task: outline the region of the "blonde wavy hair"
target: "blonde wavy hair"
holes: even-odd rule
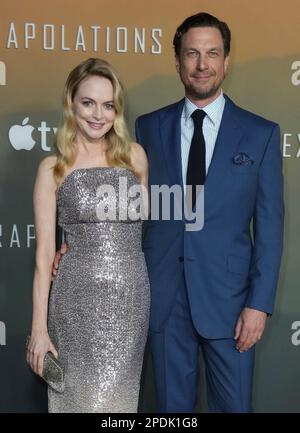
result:
[[[72,70],[67,79],[63,92],[63,112],[61,125],[58,129],[54,142],[57,159],[53,169],[54,177],[58,183],[64,176],[66,170],[74,164],[77,153],[76,140],[77,126],[73,111],[73,101],[79,86],[82,81],[89,76],[97,76],[107,78],[111,83],[113,87],[113,99],[116,116],[112,128],[107,132],[106,137],[108,147],[106,153],[108,164],[111,166],[123,167],[135,172],[131,162],[131,152],[130,139],[124,116],[124,91],[122,85],[113,69],[109,63],[101,59],[95,58],[89,58],[81,63]]]

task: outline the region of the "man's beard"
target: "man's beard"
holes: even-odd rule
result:
[[[185,87],[186,94],[187,94],[193,97],[194,99],[199,100],[203,100],[208,99],[214,96],[219,90],[222,82],[214,84],[210,88],[204,89],[199,89],[192,85],[186,86]]]
[[[218,81],[213,83],[210,87],[205,88],[200,88],[196,86],[192,83],[188,83],[185,87],[185,93],[189,95],[194,99],[199,101],[208,99],[216,95],[220,89],[223,82],[226,76],[226,74],[224,74]]]

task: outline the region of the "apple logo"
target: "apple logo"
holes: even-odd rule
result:
[[[34,147],[35,143],[35,142],[32,137],[32,132],[35,128],[32,126],[27,124],[29,120],[29,117],[27,117],[23,120],[22,125],[15,125],[10,128],[9,133],[9,139],[12,146],[15,150],[19,150],[23,149],[26,150],[30,150]]]

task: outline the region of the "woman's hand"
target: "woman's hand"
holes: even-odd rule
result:
[[[27,362],[30,366],[33,371],[40,376],[42,376],[43,370],[43,366],[44,358],[47,352],[51,352],[57,359],[58,353],[55,348],[50,339],[49,335],[46,331],[45,333],[33,334],[31,336],[29,344],[27,348],[27,353],[26,358]]]

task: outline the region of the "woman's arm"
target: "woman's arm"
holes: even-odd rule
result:
[[[35,221],[36,239],[36,255],[34,276],[33,283],[33,303],[32,324],[31,337],[27,354],[27,360],[33,370],[37,374],[42,375],[44,355],[50,350],[57,358],[57,353],[49,337],[47,326],[49,293],[51,282],[51,273],[52,265],[55,254],[55,236],[56,214],[56,190],[57,186],[53,176],[53,167],[55,163],[55,157],[51,156],[43,159],[39,166],[36,178],[33,197]]]

